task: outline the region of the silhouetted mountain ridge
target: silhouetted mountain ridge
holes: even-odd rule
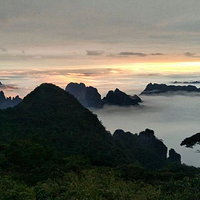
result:
[[[87,87],[86,87],[84,83],[79,83],[81,84],[75,83],[69,83],[66,87],[66,89],[65,90],[70,93],[78,99],[80,103],[84,105],[86,107],[90,107],[101,108],[103,105],[101,99],[101,95],[99,94],[97,89],[91,86]]]
[[[101,96],[96,88],[92,87],[93,86],[86,87],[84,83],[79,83],[81,84],[75,83],[69,83],[66,87],[66,89],[65,90],[73,95],[78,99],[80,103],[89,108],[91,107],[96,108],[102,108],[104,104],[108,105],[127,106],[132,106],[139,105],[140,102],[142,102],[141,98],[136,95],[131,96],[121,91],[117,88],[113,91],[111,89],[103,99],[101,99]]]
[[[174,94],[184,92],[200,92],[200,89],[195,86],[191,85],[185,86],[169,85],[163,84],[159,84],[153,83],[155,84],[149,83],[146,87],[144,91],[140,94],[143,95],[152,95],[168,93]]]
[[[5,109],[10,107],[14,107],[15,106],[23,100],[17,95],[17,96],[12,98],[10,97],[5,97],[5,95],[3,91],[0,91],[0,109]],[[0,85],[2,85],[2,84],[0,81]]]
[[[139,105],[139,102],[141,102],[141,99],[136,95],[135,95],[132,97],[121,91],[117,88],[116,87],[115,91],[110,90],[107,94],[103,99],[104,104],[112,105],[125,106],[129,106],[133,105],[131,106]]]
[[[152,169],[164,167],[168,162],[176,162],[180,163],[181,159],[180,155],[175,152],[175,151],[171,149],[169,158],[167,158],[167,148],[165,144],[160,140],[155,137],[154,132],[153,130],[147,129],[143,131],[138,134],[133,134],[130,132],[124,132],[123,130],[119,129],[114,132],[113,137],[116,143],[117,144],[124,150],[130,159],[130,160],[134,160],[147,168]]]

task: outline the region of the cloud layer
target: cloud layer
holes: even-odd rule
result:
[[[0,82],[0,90],[15,90],[19,88],[15,85],[13,84],[2,84],[2,82]]]
[[[144,107],[130,107],[126,108],[113,106],[104,108],[100,110],[94,110],[94,111],[105,126],[109,130],[113,133],[115,130],[120,128],[133,133],[138,133],[143,130],[147,128],[154,129],[156,137],[163,140],[163,141],[167,146],[169,148],[173,148],[181,154],[183,163],[190,165],[200,166],[199,154],[195,153],[196,149],[200,149],[199,145],[195,148],[191,150],[180,146],[182,140],[200,131],[199,126],[199,109],[200,96],[180,96],[160,96],[148,97],[142,96],[144,103]]]

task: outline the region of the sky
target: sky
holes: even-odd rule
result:
[[[200,74],[200,54],[199,50],[200,26],[200,0],[183,1],[179,0],[122,0],[56,0],[0,0],[0,80],[6,79],[5,83],[17,85],[22,88],[29,90],[43,81],[49,81],[64,87],[69,81],[86,81],[86,84],[96,84],[95,80],[102,79],[110,79],[107,77],[114,77],[132,75],[142,75],[160,74],[164,75],[173,74]]]

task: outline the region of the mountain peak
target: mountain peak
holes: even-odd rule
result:
[[[110,165],[116,164],[120,161],[125,160],[120,148],[115,146],[114,142],[110,133],[106,131],[104,126],[99,121],[96,115],[95,115],[82,105],[78,101],[75,97],[64,90],[52,84],[44,83],[39,86],[24,98],[22,102],[13,108],[5,111],[5,113],[0,113],[1,118],[0,125],[5,123],[4,129],[7,130],[6,135],[0,135],[0,139],[2,142],[4,138],[8,139],[12,141],[13,139],[30,138],[36,135],[41,138],[45,139],[48,144],[67,156],[74,155],[83,155],[89,157],[92,163],[103,165],[106,163]],[[6,119],[8,115],[9,120]],[[6,131],[0,130],[4,133]],[[8,134],[10,138],[7,137]]]
[[[57,86],[53,84],[48,83],[44,83],[42,84],[36,88],[30,93],[25,97],[21,104],[20,104],[17,106],[27,107],[35,109],[41,109],[50,107],[53,108],[58,108],[67,104],[68,106],[72,105],[77,106],[81,106],[75,98],[71,95],[65,92],[64,90]]]
[[[79,102],[83,105],[88,108],[92,107],[97,108],[101,108],[102,106],[102,104],[101,95],[99,94],[97,89],[91,86],[87,87],[84,83],[77,84],[79,83],[72,83],[72,82],[67,85],[65,90],[71,94],[78,99]]]

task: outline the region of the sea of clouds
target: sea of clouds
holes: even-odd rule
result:
[[[168,149],[173,148],[182,155],[182,162],[189,165],[200,166],[200,154],[195,151],[200,149],[198,145],[192,149],[180,146],[181,141],[185,138],[191,136],[196,133],[200,131],[200,96],[193,94],[188,95],[179,95],[171,96],[173,95],[163,96],[142,96],[143,101],[144,101],[140,107],[127,107],[107,106],[102,109],[94,110],[92,111],[99,116],[98,117],[106,128],[108,130],[112,133],[117,129],[122,129],[134,133],[138,133],[144,129],[149,128],[155,131],[155,135],[160,139],[167,145]]]

